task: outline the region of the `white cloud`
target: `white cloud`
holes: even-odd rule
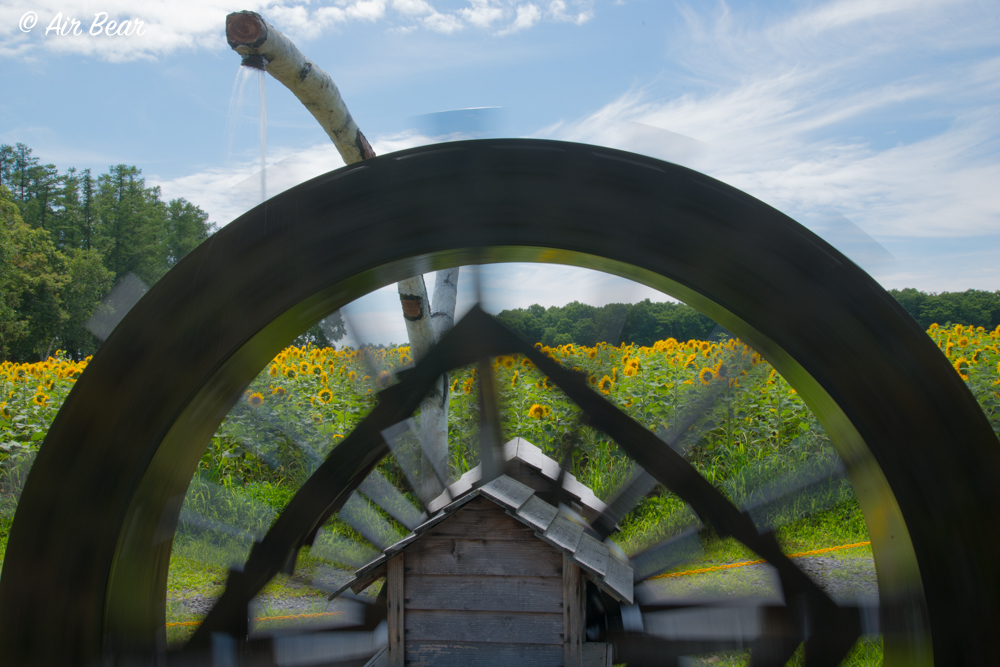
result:
[[[79,54],[113,62],[158,58],[181,51],[227,49],[220,34],[233,5],[222,0],[148,0],[140,4],[130,0],[10,0],[0,5],[0,56],[8,58],[33,59],[46,52]],[[445,11],[440,0],[336,0],[335,5],[317,6],[306,0],[246,0],[239,7],[261,13],[267,20],[294,40],[310,40],[344,28],[354,22],[372,23],[385,21],[389,30],[402,34],[420,28],[443,34],[457,33],[467,26],[490,31],[501,21],[513,18],[501,35],[530,28],[542,21],[543,13],[535,3],[515,5],[515,0],[467,0],[468,6]],[[563,0],[553,0],[543,16],[552,21],[582,24],[594,15],[589,0],[571,0],[571,7]],[[97,15],[103,11],[115,23],[142,21],[142,34],[109,37],[87,34]],[[60,36],[46,29],[61,12],[63,21],[78,20],[80,34]],[[21,32],[18,22],[29,13],[37,15],[37,24],[28,32]]]
[[[497,3],[490,0],[470,0],[472,6],[468,8],[459,9],[459,14],[469,23],[474,26],[480,28],[489,28],[496,22],[503,18],[506,12],[504,8]]]
[[[434,8],[425,0],[393,0],[392,5],[394,9],[402,14],[410,16],[421,16],[435,12]]]
[[[530,28],[536,24],[541,18],[541,10],[534,4],[529,3],[516,6],[516,18],[508,27],[498,33],[498,35],[504,35]]]
[[[594,14],[590,3],[575,2],[580,11],[574,13],[567,11],[567,5],[565,0],[552,0],[549,5],[547,13],[556,21],[570,22],[581,25],[591,19]]]
[[[248,153],[243,161],[228,167],[208,169],[175,179],[160,179],[151,175],[147,179],[151,185],[160,185],[165,200],[182,197],[197,204],[209,214],[211,221],[220,226],[224,226],[261,202],[261,175],[259,164]],[[269,151],[268,165],[264,171],[267,198],[334,169],[345,165],[332,143],[321,143],[298,152],[272,147]],[[439,141],[414,132],[377,136],[370,142],[377,156]],[[457,137],[446,137],[451,141]]]
[[[1000,45],[996,32],[989,25],[970,31],[970,3],[831,2],[773,23],[749,28],[750,22],[724,8],[708,20],[687,9],[685,33],[672,42],[672,51],[695,75],[685,94],[657,100],[648,89],[633,89],[586,117],[548,127],[538,135],[632,150],[692,166],[748,192],[806,223],[824,209],[835,208],[875,236],[940,236],[1000,234],[1000,153],[1000,130],[995,121],[1000,111],[1000,59],[985,57],[976,49],[985,44]],[[946,59],[929,59],[925,51],[929,43]],[[901,67],[909,59],[919,59],[919,66]],[[878,133],[869,127],[878,122],[884,127]],[[667,131],[658,139],[654,127]]]
[[[436,12],[424,18],[423,23],[427,28],[435,32],[450,34],[458,31],[462,29],[464,25],[460,18],[451,14],[444,14]]]

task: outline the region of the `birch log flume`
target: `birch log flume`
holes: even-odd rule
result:
[[[289,39],[255,12],[242,11],[227,15],[226,34],[228,45],[244,58],[243,64],[264,69],[293,93],[312,114],[333,142],[347,165],[375,157],[375,153],[352,117],[335,83],[328,74],[303,55]],[[422,275],[397,283],[414,363],[420,359],[453,325],[459,268],[438,271],[433,296],[433,310]],[[421,444],[425,457],[421,473],[422,485],[432,489],[437,483],[433,469],[448,471],[448,386],[443,376],[421,404]]]
[[[289,39],[254,12],[243,11],[227,15],[226,35],[229,45],[243,57],[262,56],[265,61],[265,70],[292,92],[313,115],[332,140],[346,163],[351,164],[376,155],[349,112],[336,85],[328,74],[305,57]]]

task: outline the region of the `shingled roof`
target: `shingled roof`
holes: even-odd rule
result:
[[[633,599],[633,572],[630,566],[618,558],[606,545],[587,533],[583,524],[574,519],[572,513],[564,512],[540,498],[532,488],[505,474],[480,487],[470,490],[444,507],[403,539],[389,547],[371,562],[359,569],[354,578],[339,589],[335,596],[349,588],[357,594],[383,575],[389,559],[402,552],[432,528],[453,515],[474,498],[482,497],[495,503],[520,522],[534,529],[536,537],[559,550],[590,575],[596,585],[617,600],[631,604]]]

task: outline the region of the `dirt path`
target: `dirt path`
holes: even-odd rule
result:
[[[666,595],[683,598],[692,597],[743,596],[781,599],[780,588],[773,567],[765,563],[706,573],[650,580],[646,585],[658,595]],[[868,556],[817,556],[794,558],[793,563],[802,570],[821,588],[836,600],[878,600],[877,580],[873,559]]]

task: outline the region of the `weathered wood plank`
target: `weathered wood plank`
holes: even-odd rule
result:
[[[511,643],[563,645],[563,617],[562,613],[502,612],[432,610],[407,610],[405,618],[405,631],[407,646],[413,641],[423,640],[492,643]]]
[[[571,521],[564,516],[557,516],[541,536],[546,542],[566,550],[572,554],[576,549],[583,534],[583,526]]]
[[[495,503],[484,498],[476,498],[460,510],[429,530],[424,534],[433,536],[465,539],[522,540],[526,541],[535,539],[533,529],[509,515]]]
[[[561,576],[562,564],[561,553],[539,541],[506,541],[450,539],[427,536],[407,549],[406,574],[478,575]]]
[[[584,583],[580,569],[569,556],[564,556],[563,569],[563,598],[565,602],[563,618],[564,622],[564,666],[569,667],[582,667],[582,644],[584,640],[585,627],[584,608]]]
[[[556,517],[558,510],[551,505],[543,501],[536,496],[532,496],[516,513],[519,518],[527,523],[540,532],[545,531]]]
[[[573,557],[575,562],[588,572],[595,575],[601,576],[606,573],[607,561],[611,556],[609,554],[609,548],[604,544],[585,533],[581,538]]]
[[[506,509],[516,512],[533,494],[533,489],[507,476],[501,476],[480,489],[480,493],[498,503]]]
[[[388,634],[388,667],[404,667],[405,662],[404,633],[405,624],[404,607],[405,598],[404,581],[404,554],[401,553],[389,560],[387,566],[387,596],[388,614],[387,618]]]
[[[467,577],[409,574],[406,581],[406,609],[434,609],[468,611],[540,612],[562,613],[562,579],[558,576],[541,577],[515,576],[483,576]]]
[[[631,568],[612,555],[607,560],[605,575],[600,578],[606,585],[606,591],[620,600],[632,605],[633,599],[633,572]]]
[[[583,667],[613,667],[613,651],[611,643],[585,642],[583,645]]]
[[[561,667],[563,663],[563,651],[561,646],[510,644],[487,644],[463,642],[442,642],[421,641],[408,643],[408,667],[518,667]]]

